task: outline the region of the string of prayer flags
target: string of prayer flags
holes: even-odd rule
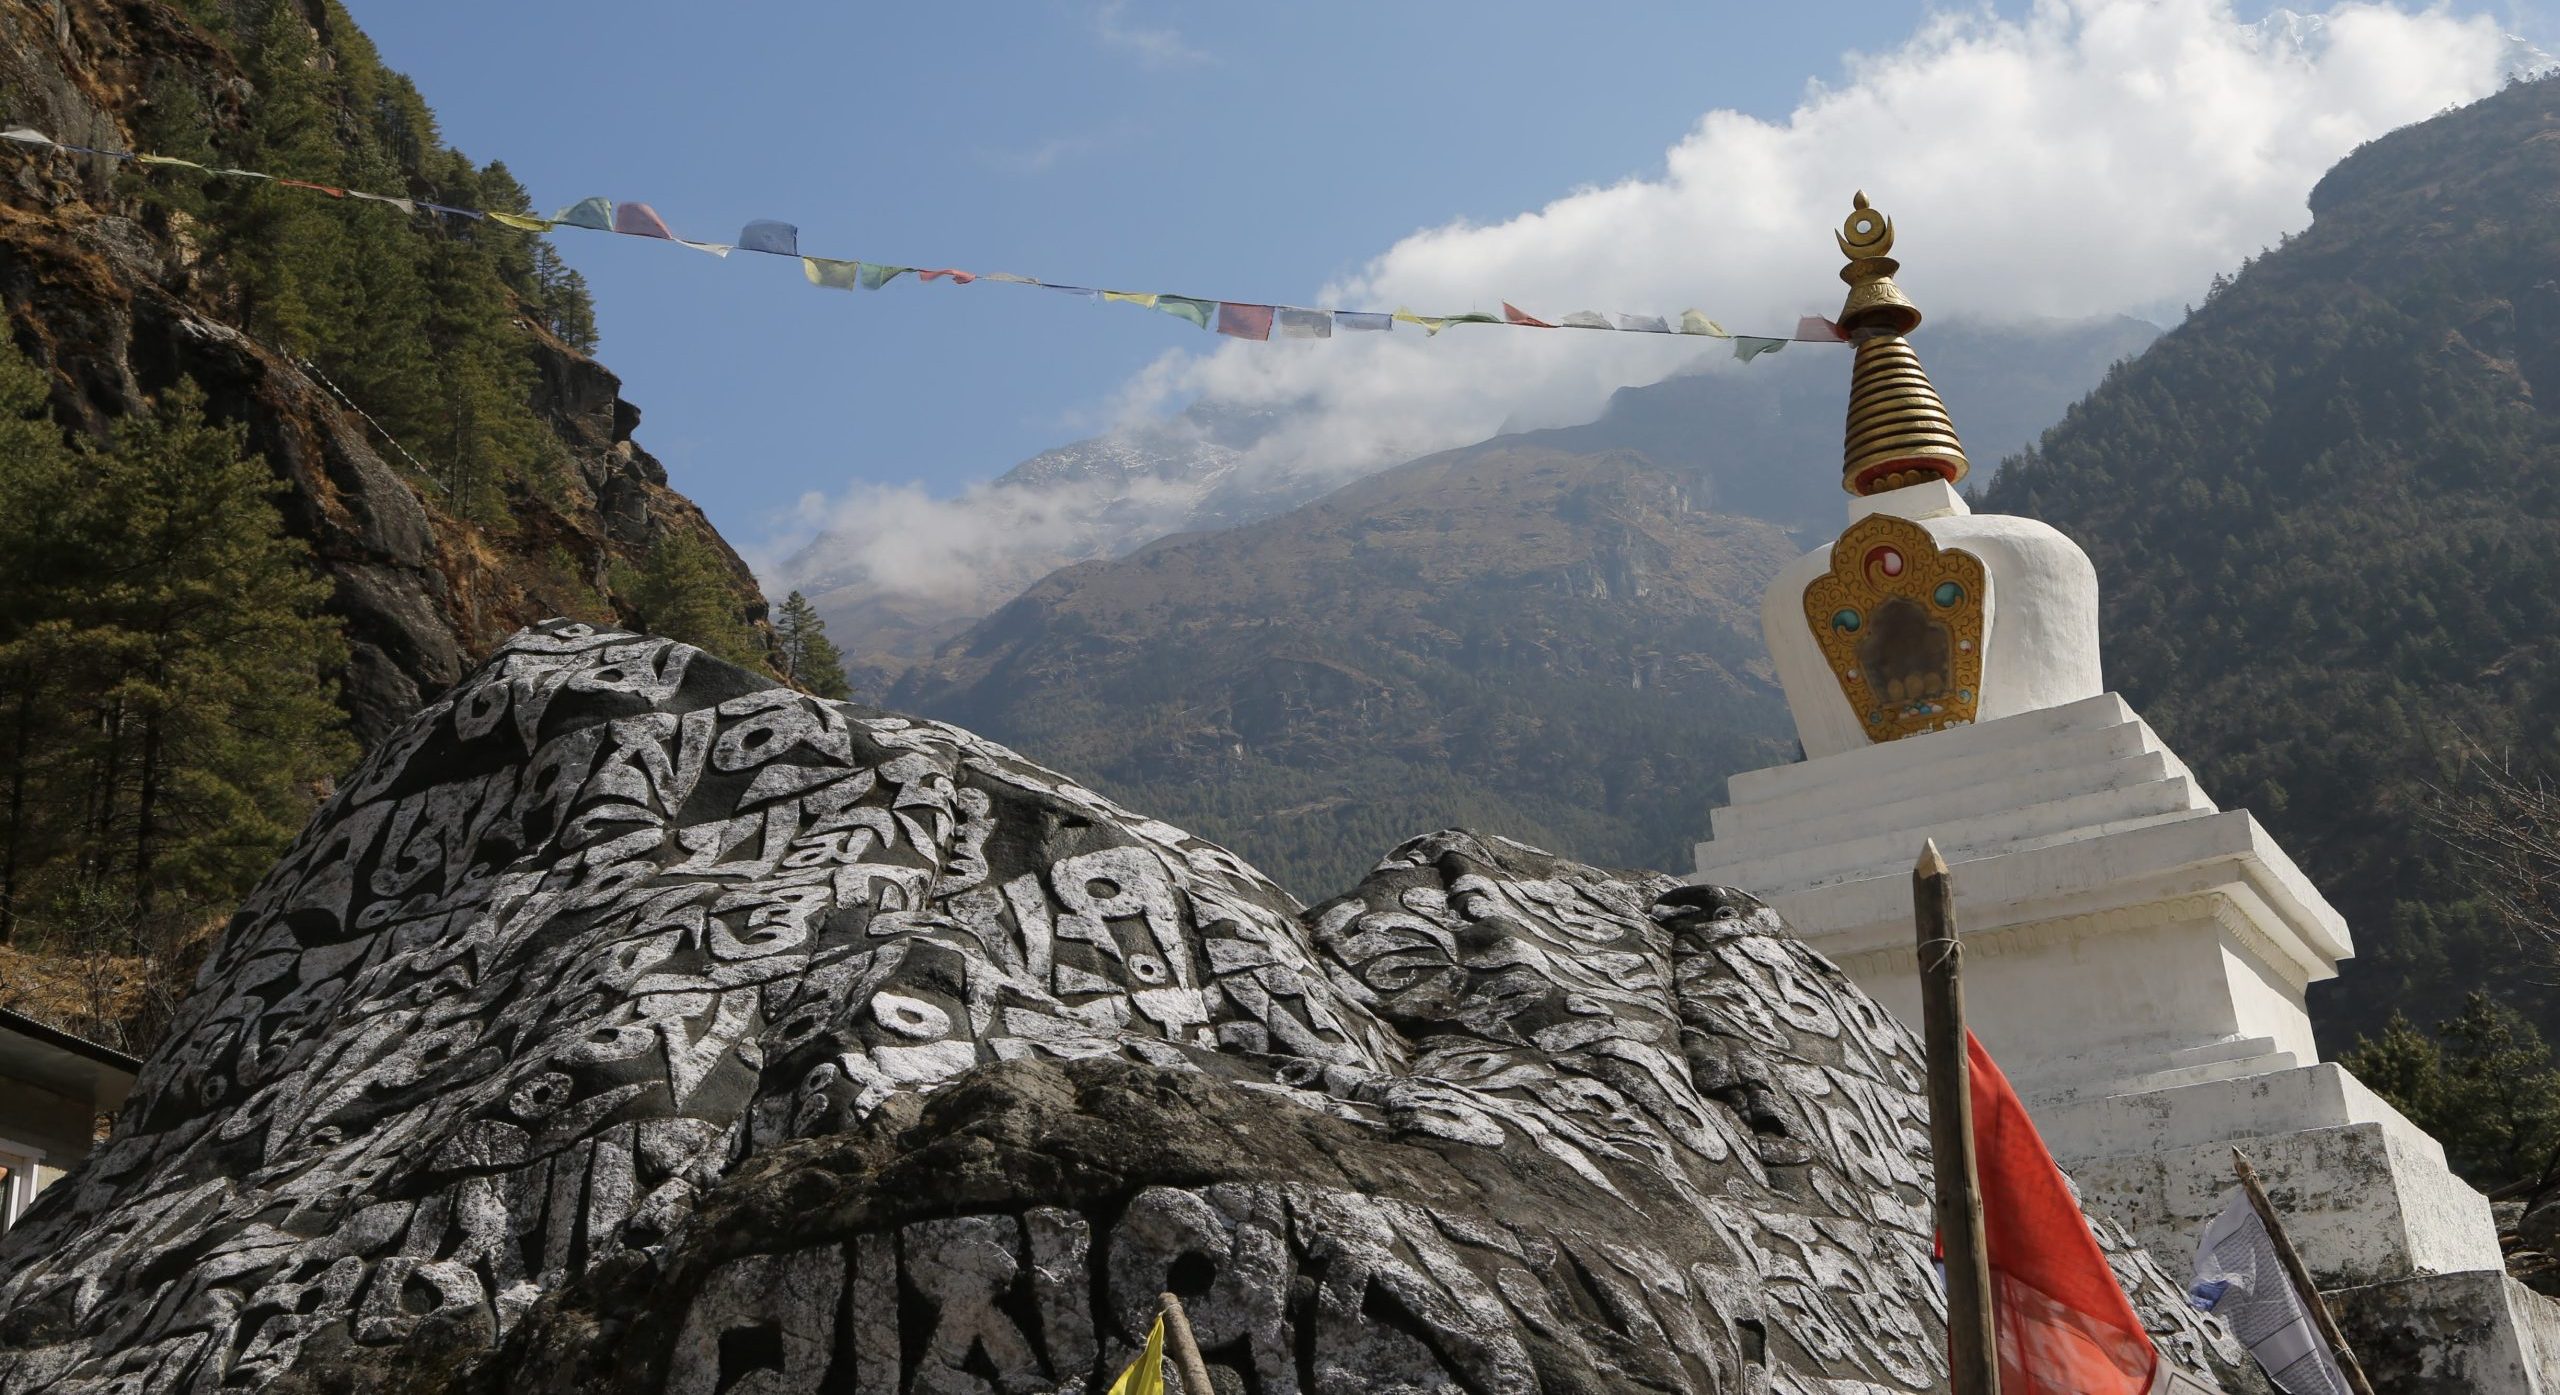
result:
[[[1100,290],[1011,273],[977,273],[954,267],[924,268],[802,255],[797,225],[761,218],[746,223],[733,244],[683,239],[649,203],[589,196],[547,217],[511,211],[470,209],[235,168],[214,168],[178,157],[67,144],[29,126],[0,128],[0,141],[219,178],[262,180],[328,197],[384,204],[413,216],[421,211],[467,222],[487,222],[536,236],[567,227],[673,243],[724,258],[735,249],[797,259],[809,283],[826,288],[877,290],[911,272],[918,280],[964,286],[981,280],[1028,286],[1093,300],[1126,302],[1173,315],[1201,329],[1240,339],[1332,339],[1336,333],[1387,333],[1399,322],[1418,325],[1431,337],[1456,324],[1709,336],[1732,341],[1736,359],[1746,362],[1795,342],[1847,342],[1847,335],[1837,324],[1817,316],[1803,316],[1790,336],[1737,336],[1696,309],[1682,311],[1675,327],[1662,316],[1580,310],[1549,321],[1504,300],[1499,315],[1478,311],[1449,315],[1425,315],[1403,306],[1391,312],[1288,307],[1150,292]]]

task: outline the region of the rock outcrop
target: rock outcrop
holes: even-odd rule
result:
[[[1223,849],[1121,808],[966,731],[788,693],[685,646],[558,621],[527,632],[373,751],[236,917],[100,1153],[0,1242],[0,1391],[573,1389],[751,1394],[1099,1390],[1134,1350],[1161,1289],[1185,1294],[1221,1391],[1925,1391],[1943,1388],[1941,1303],[1929,1260],[1925,1139],[1915,1038],[1744,893],[1587,868],[1506,840],[1445,831],[1396,847],[1351,894],[1307,910]],[[2238,1353],[2117,1230],[2099,1226],[2166,1353],[2209,1388]]]
[[[243,332],[214,290],[221,276],[202,229],[149,210],[113,160],[0,147],[0,303],[11,339],[55,376],[54,414],[70,428],[99,438],[182,378],[203,386],[212,416],[246,426],[249,447],[276,469],[285,526],[308,542],[334,589],[327,608],[343,623],[352,656],[340,684],[355,734],[369,744],[388,734],[513,630],[545,615],[611,608],[614,564],[639,562],[669,532],[695,537],[725,562],[739,613],[760,618],[765,607],[749,571],[632,435],[640,417],[611,372],[520,313],[513,322],[533,370],[529,407],[567,464],[551,488],[511,490],[504,526],[478,526],[445,510],[433,485],[403,462],[299,357]],[[0,92],[8,93],[8,119],[78,144],[128,150],[154,92],[188,91],[217,137],[254,123],[256,90],[222,36],[163,3],[67,0],[47,5],[0,5]],[[345,23],[342,11],[315,5],[318,24]]]

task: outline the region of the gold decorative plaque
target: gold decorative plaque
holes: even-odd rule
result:
[[[1980,558],[1960,550],[1942,549],[1918,523],[1879,513],[1852,524],[1831,547],[1831,570],[1807,585],[1803,601],[1809,627],[1868,737],[1878,742],[1971,723],[1980,700],[1988,577]]]

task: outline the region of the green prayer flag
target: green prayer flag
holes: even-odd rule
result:
[[[182,159],[152,154],[138,154],[134,157],[139,163],[150,166],[173,166],[205,172],[206,167],[198,163]]]
[[[861,262],[810,257],[802,257],[802,262],[805,276],[812,285],[847,290],[855,289],[860,283]]]
[[[1753,336],[1732,336],[1736,358],[1746,363],[1764,353],[1778,352],[1790,341],[1784,339]]]
[[[584,199],[555,215],[554,223],[602,231],[613,231],[613,205],[611,200],[598,196]]]
[[[1186,320],[1203,329],[1207,329],[1211,318],[1219,302],[1169,294],[1160,294],[1155,297],[1154,308]]]
[[[865,290],[876,290],[914,268],[893,266],[864,262],[859,264],[859,284]]]

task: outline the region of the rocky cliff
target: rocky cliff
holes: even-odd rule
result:
[[[1745,893],[1599,871],[1506,840],[1443,832],[1396,846],[1352,892],[1308,910],[1225,850],[1118,806],[963,730],[788,693],[685,646],[561,621],[524,634],[374,749],[234,920],[103,1149],[0,1242],[0,1392],[203,1389],[992,1392],[1099,1389],[1132,1354],[1159,1290],[1185,1295],[1221,1391],[1906,1392],[1943,1389],[1941,1299],[1930,1268],[1925,1145],[1915,1039]],[[2113,1226],[2099,1227],[2166,1354],[2211,1386],[2238,1353]]]
[[[631,438],[639,417],[612,374],[518,307],[491,306],[530,399],[518,405],[550,440],[523,446],[562,464],[537,486],[511,481],[494,513],[474,521],[438,490],[434,447],[411,441],[430,469],[419,472],[348,409],[301,356],[245,329],[236,258],[214,225],[167,205],[114,161],[30,151],[0,147],[0,300],[12,340],[55,375],[54,407],[66,425],[98,437],[181,377],[203,385],[215,417],[241,422],[286,489],[279,502],[291,530],[309,541],[335,589],[329,610],[343,621],[353,654],[341,688],[359,738],[380,739],[518,626],[553,613],[616,618],[616,565],[640,562],[670,533],[700,541],[722,560],[741,616],[763,613],[752,577],[692,504],[668,488],[666,471]],[[128,150],[146,144],[136,134],[183,106],[188,136],[213,148],[238,148],[269,115],[241,46],[257,6],[194,6],[206,18],[155,0],[9,0],[0,11],[0,116],[78,144]],[[360,37],[333,3],[271,5],[263,24],[301,26],[314,78],[347,78]],[[335,144],[349,144],[368,114],[352,92],[327,93]],[[408,169],[385,170],[377,192],[435,199],[437,190]],[[351,205],[343,216],[397,222],[408,216],[382,205]],[[383,256],[430,256],[411,242],[384,242]],[[288,170],[308,178],[332,178],[334,170]]]

